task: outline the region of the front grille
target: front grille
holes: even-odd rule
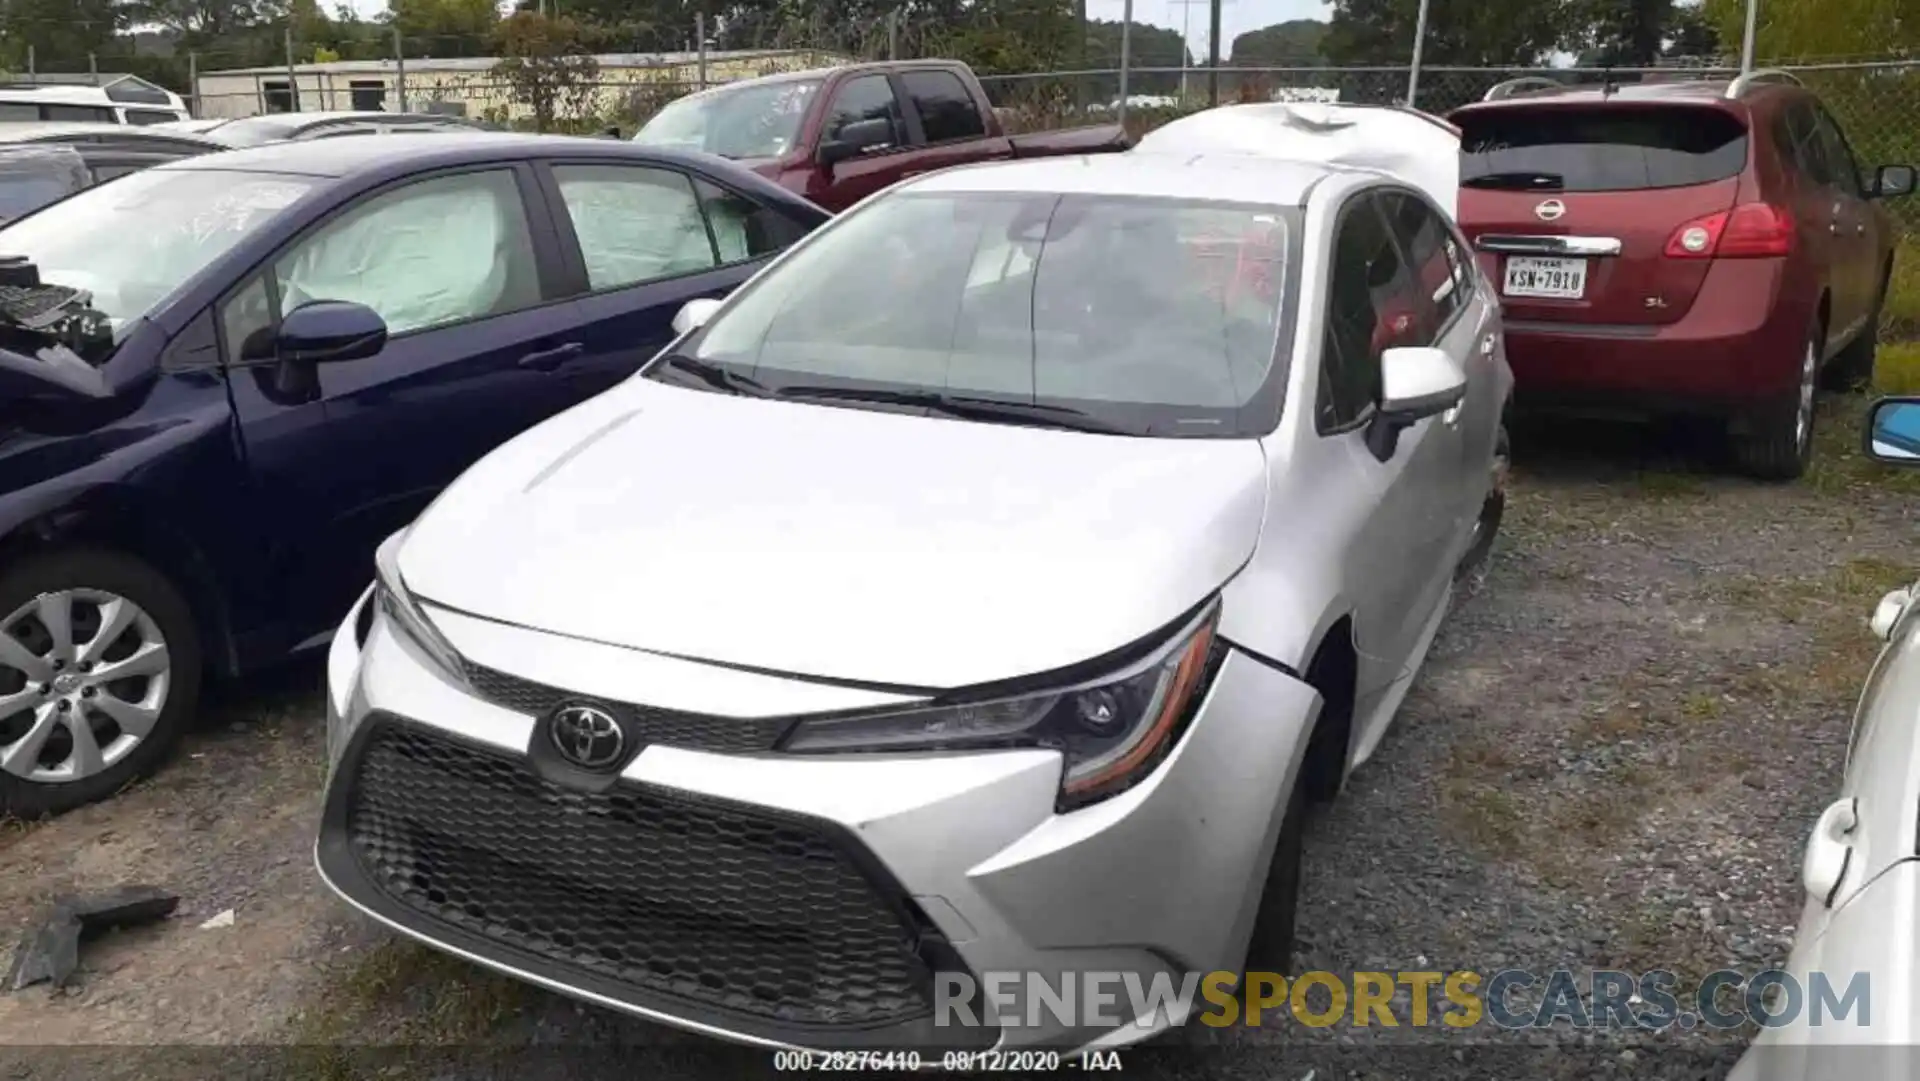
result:
[[[831,824],[625,781],[602,793],[579,792],[547,782],[516,758],[454,741],[402,722],[381,718],[359,748],[340,817],[356,870],[397,906],[537,960],[554,978],[590,977],[628,997],[667,999],[782,1025],[866,1028],[907,1022],[931,1014],[932,972],[917,948],[923,941],[920,919],[896,886],[882,884]]]
[[[628,730],[643,745],[663,745],[721,753],[753,753],[773,750],[792,723],[791,719],[735,718],[680,712],[629,703],[605,703],[621,716]],[[469,662],[463,662],[469,683],[481,697],[505,709],[532,716],[541,716],[566,702],[588,697]]]

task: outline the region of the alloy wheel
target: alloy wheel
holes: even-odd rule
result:
[[[151,732],[166,704],[172,676],[168,646],[155,620],[135,602],[108,591],[80,588],[40,594],[0,620],[0,771],[37,784],[65,783],[91,777],[127,758]]]
[[[1795,423],[1795,448],[1804,448],[1809,438],[1814,414],[1816,392],[1818,377],[1818,352],[1814,342],[1808,342],[1803,359]]]

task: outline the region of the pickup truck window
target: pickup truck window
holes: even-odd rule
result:
[[[837,91],[832,101],[823,133],[824,139],[835,139],[847,124],[863,120],[886,119],[892,124],[895,146],[904,142],[900,107],[889,79],[884,75],[877,74],[857,77],[846,82]]]
[[[734,159],[777,158],[790,151],[797,142],[805,112],[822,84],[818,79],[778,81],[709,91],[678,99],[661,109],[632,137],[634,143],[700,151]]]
[[[902,193],[876,202],[798,249],[681,347],[689,356],[747,374],[777,393],[826,386],[857,392],[926,393],[1064,406],[1115,430],[1158,436],[1221,437],[1261,433],[1260,402],[1275,379],[1276,339],[1295,290],[1283,274],[1297,219],[1292,210],[1195,200],[1031,193]]]
[[[901,80],[921,119],[926,142],[933,143],[985,137],[986,129],[980,110],[962,82],[953,72],[932,70],[906,72]]]

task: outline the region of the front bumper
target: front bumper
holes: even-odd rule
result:
[[[930,974],[961,971],[982,987],[991,973],[1017,973],[1058,987],[1076,975],[1111,972],[1140,981],[1239,968],[1286,803],[1318,708],[1318,696],[1289,674],[1230,650],[1181,741],[1153,773],[1129,791],[1078,811],[1055,813],[1061,761],[1051,750],[826,756],[709,752],[653,743],[632,760],[606,794],[563,791],[537,775],[528,752],[538,732],[535,716],[489,702],[438,671],[380,619],[357,641],[358,606],[336,638],[329,658],[329,798],[315,857],[323,878],[346,900],[401,932],[488,967],[620,1011],[735,1040],[771,1046],[943,1048],[1112,1045],[1142,1039],[1181,1018],[1134,1013],[1119,995],[1120,1025],[1058,1018],[1024,1000],[999,1010],[1001,1024],[962,1028],[931,1007]],[[473,664],[613,702],[637,701],[751,724],[762,718],[878,704],[873,694],[715,668],[435,612],[440,631]],[[494,799],[455,799],[430,760],[490,787]],[[619,941],[609,964],[592,957],[593,939]],[[677,958],[663,943],[699,941],[701,949]],[[974,999],[976,1017],[997,1012]]]

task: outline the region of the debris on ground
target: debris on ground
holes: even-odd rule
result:
[[[199,929],[206,930],[223,928],[233,926],[236,918],[235,910],[230,908],[210,917],[199,925]]]
[[[155,922],[170,916],[177,906],[180,898],[149,885],[132,885],[93,895],[63,898],[56,901],[48,917],[27,934],[15,949],[13,961],[3,990],[16,991],[43,982],[51,982],[56,989],[67,986],[79,965],[80,943],[109,930]]]

